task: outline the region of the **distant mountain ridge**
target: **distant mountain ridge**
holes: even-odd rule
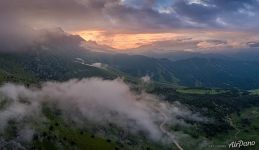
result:
[[[205,57],[199,55],[174,61],[163,58],[155,58],[139,55],[132,55],[117,53],[94,52],[89,48],[82,47],[81,43],[85,41],[81,37],[74,35],[70,35],[61,30],[55,30],[53,31],[40,31],[45,34],[41,34],[41,41],[32,45],[23,47],[15,52],[13,51],[9,52],[0,50],[0,59],[1,63],[0,68],[0,78],[6,78],[7,74],[12,74],[20,78],[28,78],[42,80],[67,80],[73,78],[79,78],[97,76],[105,78],[115,78],[121,76],[126,76],[134,78],[140,78],[147,75],[154,81],[185,86],[196,87],[207,87],[230,88],[250,89],[259,88],[259,78],[257,77],[259,73],[259,62],[252,60],[240,59],[236,57],[222,57],[214,55]],[[74,62],[76,58],[83,59],[86,64],[100,63],[109,66],[105,69],[96,67],[90,65],[88,66],[77,63]],[[13,67],[18,69],[8,69]]]

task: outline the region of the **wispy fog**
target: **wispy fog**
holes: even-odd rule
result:
[[[86,120],[101,125],[112,123],[126,130],[136,133],[139,131],[143,132],[153,140],[157,140],[161,139],[162,132],[160,131],[159,126],[163,119],[162,113],[169,117],[167,124],[184,123],[176,118],[179,116],[197,121],[207,121],[198,114],[191,112],[188,108],[183,106],[179,103],[170,104],[161,100],[157,96],[142,92],[140,95],[130,90],[130,87],[120,79],[110,80],[105,80],[97,78],[88,78],[90,79],[76,80],[72,80],[65,82],[47,82],[42,84],[40,88],[28,88],[22,85],[8,84],[3,85],[0,89],[1,100],[0,119],[1,124],[0,128],[3,132],[9,120],[14,120],[18,122],[28,122],[29,119],[34,120],[46,119],[42,113],[42,104],[46,103],[50,104],[60,110],[65,120],[71,120],[77,122],[80,124],[84,124]],[[25,124],[22,130],[24,134],[32,132],[23,129],[29,129]]]

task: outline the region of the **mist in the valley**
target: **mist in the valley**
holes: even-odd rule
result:
[[[178,102],[171,104],[162,100],[156,96],[142,91],[140,95],[130,90],[130,86],[120,79],[110,80],[105,80],[98,78],[87,78],[89,79],[76,80],[72,80],[65,82],[48,82],[44,83],[39,87],[24,87],[26,86],[7,83],[0,88],[1,101],[0,116],[0,134],[4,131],[7,126],[9,121],[12,120],[20,124],[19,134],[26,134],[22,136],[28,140],[33,133],[33,131],[28,123],[34,121],[47,119],[42,112],[43,104],[49,104],[57,109],[61,111],[63,119],[75,122],[79,125],[85,125],[89,122],[99,125],[108,125],[108,123],[112,123],[119,127],[132,133],[132,134],[137,133],[140,131],[153,140],[161,140],[163,134],[160,130],[159,126],[163,119],[162,113],[168,116],[169,119],[167,124],[179,124],[187,126],[189,125],[182,120],[177,119],[177,117],[187,118],[196,121],[207,121],[207,119],[202,117],[197,113],[193,113],[189,109]]]

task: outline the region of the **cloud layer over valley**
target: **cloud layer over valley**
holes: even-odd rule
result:
[[[83,125],[88,121],[89,121],[98,125],[108,125],[108,123],[112,123],[125,130],[128,130],[133,133],[141,131],[154,140],[159,140],[163,136],[158,125],[164,120],[161,112],[169,117],[168,124],[175,125],[173,124],[189,125],[182,120],[176,119],[180,117],[196,121],[208,121],[207,119],[202,117],[197,113],[193,113],[187,108],[178,103],[170,104],[161,100],[156,96],[142,92],[138,94],[130,90],[130,87],[120,79],[112,80],[104,80],[97,78],[88,78],[90,79],[76,80],[72,80],[60,83],[56,82],[47,82],[42,84],[40,88],[33,87],[27,88],[22,85],[6,84],[0,88],[1,100],[0,118],[1,124],[0,128],[2,132],[7,126],[9,121],[12,120],[16,121],[20,124],[26,123],[25,125],[21,125],[21,130],[28,127],[27,123],[32,121],[43,120],[47,119],[42,113],[43,104],[51,104],[50,106],[61,111],[64,120],[71,120]]]

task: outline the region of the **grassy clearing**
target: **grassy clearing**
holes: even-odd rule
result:
[[[194,88],[183,88],[175,90],[179,93],[186,94],[195,94],[204,95],[202,94],[212,95],[221,94],[226,92],[225,90],[217,89],[200,89],[196,88],[198,89]]]
[[[254,150],[259,149],[259,143],[258,145],[259,139],[259,108],[257,107],[253,107],[255,108],[250,108],[243,111],[239,113],[237,113],[230,115],[230,118],[233,124],[233,127],[234,129],[227,133],[219,135],[214,138],[213,139],[213,145],[225,145],[228,147],[224,148],[229,150],[228,145],[233,141],[243,140],[241,141],[255,141],[256,143],[256,145],[252,147],[245,147],[245,149]],[[217,149],[221,149],[219,148],[214,148]]]
[[[220,134],[214,137],[208,138],[205,137],[198,134],[198,136],[195,136],[197,129],[195,129],[195,126],[191,128],[184,128],[175,130],[175,128],[171,128],[173,133],[181,132],[186,133],[189,135],[193,135],[191,136],[186,136],[179,140],[179,142],[184,149],[203,150],[226,150],[231,149],[227,146],[233,141],[240,141],[238,140],[247,141],[255,141],[256,145],[252,147],[243,147],[239,149],[242,149],[255,150],[259,149],[259,143],[258,145],[259,139],[259,107],[253,107],[240,112],[241,113],[230,114],[229,118],[233,124],[233,130],[231,130],[222,134]]]
[[[249,91],[251,95],[259,95],[259,89],[253,89],[255,90],[251,90]]]

